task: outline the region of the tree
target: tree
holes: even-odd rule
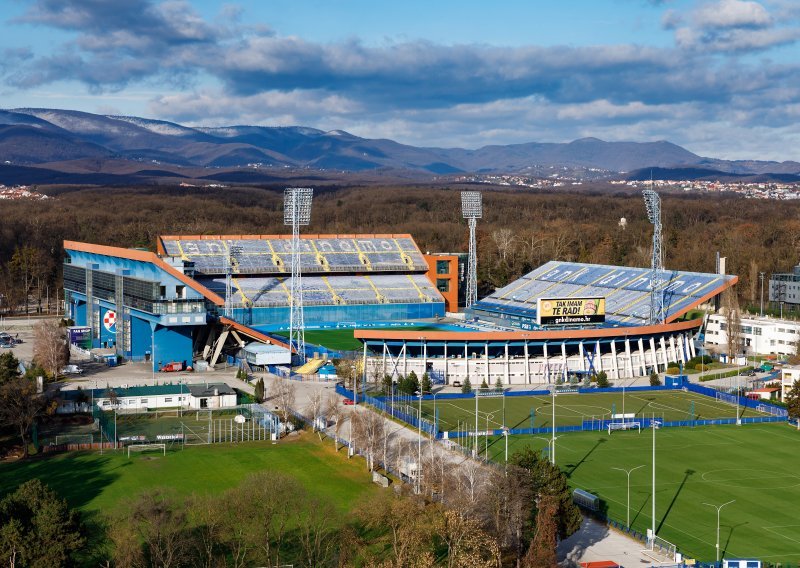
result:
[[[10,381],[0,386],[0,424],[11,426],[17,430],[23,449],[23,458],[27,458],[29,454],[29,432],[36,421],[46,410],[46,400],[38,394],[35,382],[22,377]]]
[[[289,380],[277,378],[273,380],[270,389],[270,393],[271,397],[279,411],[283,420],[288,421],[290,414],[290,410],[295,406],[295,385]]]
[[[351,422],[353,430],[353,437],[359,447],[364,449],[366,456],[367,466],[369,471],[373,471],[375,467],[375,459],[378,453],[382,448],[382,442],[384,438],[384,419],[375,412],[368,410],[361,412],[355,412],[351,417]]]
[[[336,373],[340,380],[344,382],[346,389],[354,389],[357,376],[356,368],[357,370],[356,359],[348,358],[343,358],[341,359],[334,359],[333,364],[336,370]]]
[[[430,377],[426,371],[422,376],[420,385],[422,393],[427,393],[431,392],[432,388],[432,383]]]
[[[788,414],[789,418],[797,421],[798,430],[800,430],[800,380],[795,380],[790,390],[786,393],[785,402],[787,406]]]
[[[310,411],[312,423],[312,430],[317,432],[317,424],[323,413],[323,394],[321,390],[314,389],[309,396],[309,402],[307,410]],[[320,440],[322,439],[322,435],[320,432]],[[323,425],[320,429],[321,431],[324,427]]]
[[[484,378],[481,384],[480,389],[482,390],[486,390],[489,388],[487,382],[485,378]]]
[[[738,301],[736,294],[732,289],[728,289],[724,294],[723,299],[723,306],[725,314],[725,318],[728,362],[730,363],[740,354],[742,349],[741,332],[741,324],[740,311]]]
[[[649,380],[650,378],[650,386],[660,386],[662,383],[657,372],[653,371],[650,375]]]
[[[385,374],[381,382],[382,389],[382,393],[387,396],[391,395],[392,388],[393,384],[392,378],[389,374]]]
[[[7,351],[7,352],[0,354],[0,385],[17,378],[20,376],[19,369],[19,362],[11,351]]]
[[[260,377],[256,383],[254,389],[254,398],[256,403],[263,403],[265,399],[265,387],[263,377]]]
[[[338,450],[338,440],[341,428],[343,415],[342,408],[336,397],[330,395],[325,404],[323,412],[328,419],[333,423],[335,435],[333,441],[335,450]]]
[[[556,550],[557,544],[557,523],[558,501],[553,495],[545,495],[540,498],[537,512],[535,533],[522,564],[524,568],[556,568],[557,564]]]
[[[64,567],[76,565],[75,555],[82,550],[86,542],[78,511],[68,508],[66,501],[38,479],[32,479],[19,486],[14,492],[0,500],[0,563],[5,566]]]
[[[467,377],[462,384],[461,391],[464,394],[468,394],[472,392],[472,388],[471,383],[468,377]]]
[[[597,387],[601,388],[605,388],[609,387],[609,382],[607,376],[607,374],[604,370],[596,374],[596,381]]]
[[[413,369],[406,378],[406,394],[414,394],[419,391],[420,387],[419,379]]]
[[[503,390],[503,385],[502,378],[498,377],[495,384],[495,391],[500,392],[504,391]]]
[[[178,504],[174,499],[159,490],[142,493],[134,504],[129,520],[132,530],[144,545],[145,556],[151,565],[169,568],[188,565],[195,548],[187,514],[183,506]]]

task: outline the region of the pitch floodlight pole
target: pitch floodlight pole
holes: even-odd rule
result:
[[[720,541],[719,537],[720,529],[720,513],[722,508],[726,506],[735,502],[735,499],[718,506],[708,503],[704,502],[703,504],[715,508],[717,511],[716,539],[716,561],[719,562],[720,558]]]
[[[300,226],[307,226],[310,222],[313,188],[286,188],[284,195],[284,225],[292,226],[291,257],[290,306],[290,347],[294,348],[302,364],[306,361],[305,352],[303,298],[301,261],[300,250]]]
[[[664,268],[661,211],[661,199],[657,192],[651,188],[643,190],[643,195],[649,220],[653,225],[653,245],[651,261],[651,275],[650,279],[651,291],[651,296],[649,320],[650,325],[663,323],[665,318],[665,311],[662,280]]]
[[[461,191],[462,205],[462,217],[468,220],[469,234],[469,245],[466,298],[465,299],[466,307],[471,307],[477,300],[477,262],[476,239],[476,227],[477,219],[482,218],[482,193],[475,191]]]
[[[224,308],[226,317],[232,318],[233,311],[232,288],[232,281],[233,265],[237,260],[238,255],[242,252],[242,247],[237,245],[228,244],[228,251],[226,259],[226,289],[225,304]]]

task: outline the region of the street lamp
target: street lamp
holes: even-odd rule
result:
[[[645,467],[644,463],[643,465],[638,466],[627,470],[623,468],[612,467],[612,469],[620,471],[625,472],[627,477],[627,494],[626,517],[626,526],[630,528],[630,476],[632,472],[640,468]]]
[[[418,396],[419,401],[418,420],[418,458],[416,470],[416,494],[420,494],[421,461],[421,419],[422,421],[421,412],[421,407],[423,394],[421,390],[416,393]]]
[[[503,435],[505,438],[505,463],[507,466],[508,458],[508,446],[509,428],[505,425],[502,427]]]
[[[713,507],[717,510],[716,540],[716,561],[718,562],[720,559],[720,540],[719,536],[720,532],[720,513],[722,508],[730,504],[735,502],[735,499],[718,506],[708,503],[702,503],[705,505]]]

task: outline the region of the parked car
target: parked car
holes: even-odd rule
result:
[[[70,364],[61,369],[61,374],[68,375],[79,375],[83,373],[83,369],[76,365]]]
[[[346,405],[353,405],[355,404],[353,400],[351,399],[347,398],[343,400],[343,404]]]
[[[453,387],[461,387],[462,385],[463,384],[459,381],[453,381],[452,384]]]

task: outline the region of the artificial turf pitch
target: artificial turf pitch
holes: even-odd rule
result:
[[[774,562],[792,562],[794,566],[800,559],[800,522],[797,517],[797,506],[800,501],[800,432],[785,423],[692,427],[664,428],[656,431],[656,534],[675,544],[684,555],[707,561],[715,559],[715,549],[717,510],[706,504],[718,505],[735,500],[720,511],[720,548],[726,558],[757,558]],[[601,497],[610,518],[626,523],[626,474],[613,468],[629,469],[645,465],[631,474],[630,513],[632,527],[642,534],[651,526],[652,430],[643,430],[640,434],[634,431],[608,433],[586,432],[562,434],[556,438],[556,462],[568,476],[571,486],[589,491]],[[529,446],[546,454],[548,437],[509,436],[509,452]],[[506,457],[503,438],[489,439],[488,456],[501,464]]]
[[[736,406],[719,401],[704,395],[680,391],[629,391],[623,396],[621,392],[592,394],[558,394],[555,399],[556,410],[555,419],[556,426],[579,425],[585,420],[598,419],[611,419],[612,411],[616,414],[634,414],[638,417],[656,417],[668,421],[732,418],[736,417]],[[533,410],[533,427],[550,427],[552,423],[552,397],[548,396],[478,397],[478,426],[480,430],[501,428],[504,424],[510,428],[531,428],[531,414]],[[439,430],[464,430],[473,431],[475,427],[475,398],[426,401],[422,404],[423,415],[432,420],[435,411],[438,415]],[[750,408],[740,407],[740,417],[760,416],[764,414]],[[416,414],[415,399],[408,399],[409,413]]]

